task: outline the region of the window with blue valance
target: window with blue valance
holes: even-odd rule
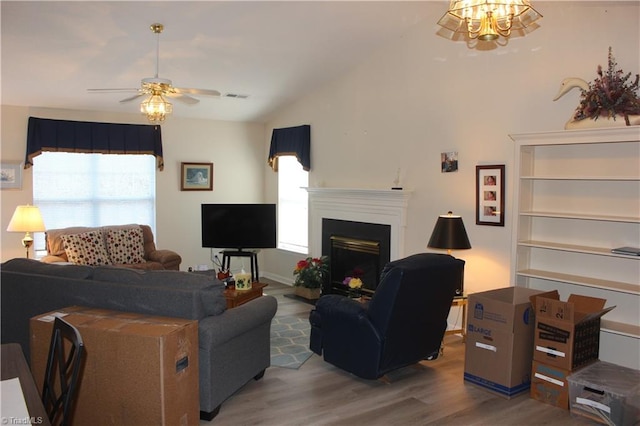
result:
[[[279,156],[286,155],[294,155],[305,171],[310,171],[310,125],[302,125],[295,127],[273,129],[268,161],[268,163],[275,172],[278,168],[277,161]]]
[[[146,125],[88,122],[48,119],[29,117],[25,163],[25,169],[33,166],[33,158],[45,151],[60,152],[117,154],[147,154],[155,156],[158,170],[162,171],[164,166],[163,159],[161,129],[160,125]]]

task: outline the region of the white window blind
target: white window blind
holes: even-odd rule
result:
[[[61,152],[45,152],[34,158],[33,175],[33,190],[34,204],[40,208],[46,228],[53,229],[75,226],[99,226],[136,223],[150,225],[155,235],[155,158],[151,155],[129,155],[71,153]],[[34,244],[36,251],[45,250],[44,234],[36,234]]]
[[[304,254],[308,254],[308,198],[307,191],[301,188],[308,187],[308,172],[304,171],[301,165],[294,156],[279,156],[278,162],[278,248]]]

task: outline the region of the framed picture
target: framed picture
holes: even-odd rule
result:
[[[442,152],[441,155],[441,173],[458,172],[458,152]]]
[[[476,166],[476,225],[483,225],[504,226],[505,206],[504,196],[505,192],[504,173],[505,175],[505,165],[484,165],[482,166]]]
[[[209,191],[213,190],[213,163],[193,163],[181,162],[181,191],[195,191],[199,190],[204,191]]]
[[[0,165],[0,189],[22,189],[22,163],[18,162],[2,162]]]

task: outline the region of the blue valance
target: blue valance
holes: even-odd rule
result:
[[[301,126],[277,129],[273,129],[269,155],[268,163],[274,171],[277,171],[277,160],[280,155],[294,155],[300,163],[305,171],[310,171],[310,125],[301,125]]]
[[[88,122],[48,119],[29,117],[25,169],[32,166],[34,157],[46,151],[55,152],[99,153],[110,154],[146,154],[155,155],[158,169],[163,170],[163,159],[161,129],[160,125],[146,125]]]

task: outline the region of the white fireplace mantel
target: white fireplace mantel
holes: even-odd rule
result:
[[[308,191],[309,199],[309,248],[312,256],[320,256],[322,252],[322,218],[389,225],[391,229],[390,244],[390,260],[395,260],[404,257],[404,241],[408,201],[411,196],[411,191],[402,190],[327,188],[304,188]]]

